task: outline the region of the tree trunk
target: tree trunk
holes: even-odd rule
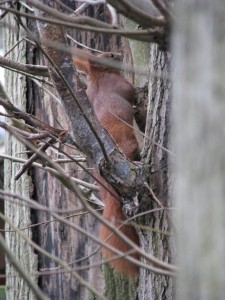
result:
[[[0,285],[4,285],[5,283],[5,277],[4,279],[5,271],[5,255],[4,250],[3,252],[1,248],[0,253]],[[4,160],[0,158],[0,189],[3,189],[4,187],[4,173],[3,175],[4,167]],[[4,214],[4,203],[3,199],[0,199],[0,212]],[[2,220],[0,220],[0,230],[4,230],[5,226],[4,221]],[[2,150],[0,145],[0,152],[0,154]],[[1,289],[0,291],[0,298],[1,296]]]
[[[6,231],[5,237],[7,245],[11,250],[26,272],[33,272],[37,271],[37,258],[33,250],[17,233],[8,231],[12,229],[7,223],[5,227]],[[33,186],[30,177],[27,172],[17,181],[13,180],[21,165],[17,163],[6,160],[4,165],[5,183],[5,190],[19,195],[23,197],[30,197]],[[27,102],[26,95],[26,81],[25,77],[17,73],[6,70],[5,75],[6,89],[14,104],[21,109],[25,111]],[[14,270],[9,261],[7,261],[6,270],[7,299],[35,299],[29,288],[21,277],[15,274]],[[23,228],[29,226],[31,223],[31,214],[30,209],[22,204],[14,204],[8,200],[14,201],[14,199],[7,197],[5,203],[5,213],[18,228]],[[24,31],[14,19],[12,15],[8,14],[6,21],[9,26],[4,28],[4,42],[5,52],[11,49],[20,39],[24,37]],[[27,159],[26,147],[17,141],[15,138],[6,133],[5,150],[8,155]],[[7,55],[13,60],[26,63],[26,43],[23,41]],[[28,238],[32,238],[32,233],[31,229],[27,229],[23,232]],[[37,277],[30,274],[30,275],[37,283]],[[14,27],[14,31],[10,29]]]
[[[168,166],[168,159],[169,153],[161,148],[162,146],[166,149],[170,147],[168,142],[170,135],[171,88],[170,77],[170,64],[171,56],[169,52],[164,51],[160,51],[158,45],[152,45],[131,40],[129,44],[131,49],[132,60],[135,67],[145,66],[149,66],[149,77],[135,72],[134,82],[138,95],[136,104],[138,110],[136,117],[139,128],[145,131],[144,146],[143,144],[142,153],[145,162],[150,164],[150,186],[160,201],[162,207],[169,207],[173,205],[171,197],[171,176]],[[159,232],[174,232],[174,228],[171,222],[172,216],[170,212],[162,210],[151,214],[141,220],[141,224],[147,226],[147,230],[139,230],[139,234],[142,248],[149,253],[164,261],[174,263],[176,254],[176,246],[174,236],[168,236]],[[150,300],[157,299],[174,299],[175,291],[175,283],[174,278],[154,274],[145,270],[140,271],[138,299],[145,299]],[[145,210],[159,208],[159,204],[154,201],[151,194],[149,201],[145,206]],[[123,17],[123,22],[126,28],[131,30],[135,28],[136,24],[129,20]],[[155,141],[159,146],[154,143]]]
[[[225,176],[224,142],[225,138],[225,106],[224,99],[225,91],[224,78],[225,72],[224,55],[225,51],[224,14],[224,4],[223,0],[211,1],[188,1],[182,0],[177,5],[177,14],[178,18],[174,32],[173,43],[175,67],[174,80],[174,90],[175,106],[173,112],[175,136],[175,147],[177,156],[175,169],[176,173],[175,197],[179,208],[178,213],[179,253],[180,273],[178,283],[178,299],[186,300],[191,299],[224,299],[225,285],[225,261],[224,257],[225,249],[225,190],[224,186]]]
[[[168,140],[170,132],[170,124],[169,120],[171,103],[170,82],[170,54],[166,52],[160,51],[156,45],[150,46],[150,59],[149,63],[150,75],[148,85],[148,101],[146,127],[143,154],[146,162],[150,162],[150,173],[151,203],[147,204],[148,209],[164,207],[168,208],[172,205],[171,196],[171,180],[168,168],[168,156],[172,155],[162,148],[163,146],[166,150],[169,147]],[[171,222],[171,216],[169,211],[165,210],[159,210],[159,211],[146,216],[144,222],[145,226],[148,226],[147,230],[140,230],[141,244],[145,251],[150,253],[162,260],[168,262],[173,263],[176,252],[175,249],[175,241],[173,236],[167,233],[174,232],[174,228]],[[142,270],[139,285],[139,299],[174,299],[174,279],[171,277],[167,277]],[[153,200],[155,194],[158,200]]]

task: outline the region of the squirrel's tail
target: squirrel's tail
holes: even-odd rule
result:
[[[100,192],[105,205],[103,216],[105,218],[113,224],[117,228],[127,237],[132,241],[138,245],[139,245],[139,239],[137,233],[135,229],[132,225],[127,224],[120,226],[126,219],[122,212],[121,205],[118,199],[109,192],[100,186]],[[137,276],[139,272],[138,266],[129,261],[123,257],[116,259],[117,254],[102,246],[102,252],[105,258],[109,259],[109,265],[113,268],[118,272],[131,278]],[[108,227],[101,223],[100,228],[100,239],[107,244],[132,257],[136,259],[140,259],[138,253],[133,251],[131,246],[127,245],[119,236],[111,231]],[[102,177],[101,182],[115,195],[116,193],[109,184],[108,185]]]

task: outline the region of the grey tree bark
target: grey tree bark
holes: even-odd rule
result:
[[[145,209],[153,209],[163,207],[168,208],[175,205],[172,199],[172,179],[170,169],[168,163],[169,158],[174,155],[169,151],[165,151],[171,147],[169,141],[171,133],[170,129],[171,95],[171,86],[170,73],[171,55],[169,51],[161,51],[157,45],[153,45],[130,40],[129,42],[132,59],[134,66],[148,66],[149,70],[149,76],[144,76],[140,73],[135,73],[133,80],[137,91],[142,96],[139,96],[137,105],[140,105],[138,124],[140,128],[144,128],[145,135],[142,146],[142,153],[145,162],[150,164],[150,188],[160,202],[159,204],[153,199],[153,195],[151,194]],[[140,223],[146,226],[146,230],[139,230],[141,246],[145,251],[154,255],[161,260],[174,263],[177,253],[174,233],[175,233],[174,223],[171,221],[173,217],[171,211],[161,210],[146,216]],[[141,269],[138,288],[138,299],[145,299],[149,300],[156,299],[174,299],[175,295],[175,282],[174,278],[155,274]],[[123,18],[123,22],[126,29],[134,29],[136,25],[133,21]]]
[[[166,149],[170,148],[168,141],[170,134],[170,121],[169,121],[171,102],[170,65],[171,56],[169,52],[160,51],[156,45],[150,46],[149,65],[149,70],[150,74],[148,84],[148,98],[147,115],[144,144],[143,153],[146,162],[150,163],[150,187],[153,192],[150,197],[151,204],[151,208],[167,208],[173,205],[171,197],[171,176],[168,166],[168,159],[170,154]],[[145,251],[151,253],[161,260],[174,263],[176,253],[176,249],[174,236],[169,234],[174,232],[174,227],[171,221],[172,217],[171,212],[167,210],[161,210],[149,215],[145,217],[144,223],[148,229],[140,231],[141,244]],[[140,274],[139,291],[139,299],[174,299],[175,282],[173,277],[167,277],[142,270]],[[157,198],[156,202],[154,199],[154,193]]]
[[[5,227],[6,231],[5,236],[7,245],[12,251],[17,259],[24,268],[27,273],[37,271],[37,256],[35,255],[33,250],[17,233],[13,232],[11,228],[7,223]],[[19,181],[15,182],[14,178],[21,165],[8,160],[6,160],[4,164],[4,175],[5,173],[4,187],[6,191],[10,191],[23,197],[30,197],[32,192],[33,187],[30,176],[26,173],[21,177]],[[27,101],[26,96],[26,82],[25,77],[17,73],[6,70],[5,75],[6,89],[14,104],[22,110],[26,110],[26,105]],[[7,299],[35,299],[29,288],[21,277],[15,275],[13,267],[7,261],[6,268],[6,287]],[[14,201],[14,199],[7,197],[5,203],[5,215],[10,218],[12,223],[13,223],[19,228],[28,227],[31,223],[31,213],[30,209],[22,204],[14,204],[8,200]],[[4,47],[5,51],[10,50],[17,42],[23,38],[25,33],[12,16],[9,15],[5,18],[9,27],[4,27]],[[19,143],[16,139],[8,134],[6,134],[5,149],[6,153],[12,156],[18,156],[21,158],[27,159],[26,148],[23,144]],[[17,60],[24,63],[26,62],[26,42],[22,42],[7,55],[13,60]],[[29,238],[32,238],[32,232],[29,228],[22,232]],[[33,279],[37,284],[37,276],[33,275],[30,275]],[[11,27],[16,30],[10,30]]]
[[[225,72],[224,56],[225,50],[225,34],[224,30],[225,22],[224,16],[225,10],[223,0],[209,1],[187,1],[183,0],[177,3],[177,14],[178,18],[175,28],[173,40],[174,62],[174,90],[173,88],[175,106],[173,110],[175,137],[174,143],[177,157],[175,166],[176,180],[174,197],[178,206],[179,261],[180,267],[180,273],[178,283],[178,299],[224,299],[225,287],[225,261],[224,257],[225,249],[225,172],[224,146],[225,134],[225,106],[224,102],[225,92],[224,78]]]

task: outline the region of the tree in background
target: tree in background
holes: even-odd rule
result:
[[[175,199],[178,206],[178,232],[180,273],[178,283],[178,299],[223,299],[225,282],[224,270],[225,232],[225,208],[224,171],[225,165],[223,144],[225,131],[224,117],[225,109],[224,99],[225,95],[224,79],[225,63],[224,65],[225,36],[223,28],[225,23],[224,16],[224,6],[222,1],[188,1],[182,0],[176,7],[177,19],[177,25],[174,33],[173,48],[175,67],[173,78],[174,83],[174,128],[175,132],[174,145],[176,152],[176,169]]]

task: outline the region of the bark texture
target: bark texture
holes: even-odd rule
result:
[[[8,231],[5,235],[7,244],[23,267],[26,272],[33,272],[37,271],[37,258],[32,248],[17,233]],[[33,187],[29,175],[26,173],[15,183],[14,178],[21,165],[7,160],[4,165],[5,183],[5,190],[10,191],[23,197],[30,197]],[[24,76],[6,70],[5,75],[6,89],[14,104],[22,110],[26,110],[26,81]],[[14,271],[9,262],[7,262],[6,269],[6,286],[7,299],[26,299],[33,300],[34,297],[30,290],[21,277],[15,275]],[[31,223],[31,214],[30,209],[22,205],[15,204],[8,202],[6,197],[5,206],[5,213],[18,228],[28,227]],[[4,27],[4,46],[6,52],[12,47],[24,36],[24,32],[11,15],[7,15],[7,24],[16,30],[9,30]],[[26,147],[20,143],[14,138],[7,134],[6,137],[6,154],[13,156],[18,156],[27,160]],[[26,64],[26,44],[22,42],[12,50],[8,56],[13,60],[17,60]],[[23,231],[28,238],[32,238],[31,228]],[[30,276],[37,282],[37,277],[31,274]],[[11,230],[11,227],[6,224],[6,230]]]
[[[2,159],[0,159],[0,189],[3,189],[4,187],[4,160]],[[1,249],[0,254],[0,275],[5,275],[5,254]],[[0,212],[3,213],[4,213],[4,203],[3,199],[0,199]],[[0,220],[0,229],[4,231],[5,225],[3,220]],[[0,278],[0,285],[6,284],[5,283],[5,278]]]
[[[178,213],[179,252],[180,274],[178,282],[178,299],[197,299],[204,300],[224,298],[225,284],[225,261],[224,257],[225,247],[225,190],[224,186],[225,174],[224,144],[225,134],[225,107],[224,100],[225,90],[224,79],[225,71],[224,56],[225,50],[224,15],[225,11],[223,0],[211,1],[188,1],[182,0],[177,5],[177,14],[179,18],[175,28],[173,42],[175,67],[174,80],[174,90],[175,106],[173,112],[175,136],[175,146],[177,157],[175,170],[176,174],[175,197],[179,208]]]
[[[168,152],[161,148],[169,148],[168,140],[170,132],[170,121],[169,121],[171,102],[170,81],[170,65],[171,55],[167,52],[161,52],[155,44],[150,47],[150,54],[149,69],[150,73],[148,85],[148,99],[147,116],[144,145],[143,154],[146,161],[150,163],[150,188],[157,197],[160,202],[160,204],[155,201],[153,195],[150,196],[149,203],[146,203],[146,210],[150,208],[170,207],[173,204],[170,196],[171,192],[170,173],[168,167]],[[148,230],[140,230],[140,236],[143,249],[160,259],[167,262],[173,263],[175,254],[175,241],[173,237],[167,234],[174,229],[170,221],[172,217],[169,211],[162,210],[145,217],[144,223]],[[174,278],[155,274],[151,272],[150,273],[145,270],[141,270],[139,286],[139,299],[174,299]]]

